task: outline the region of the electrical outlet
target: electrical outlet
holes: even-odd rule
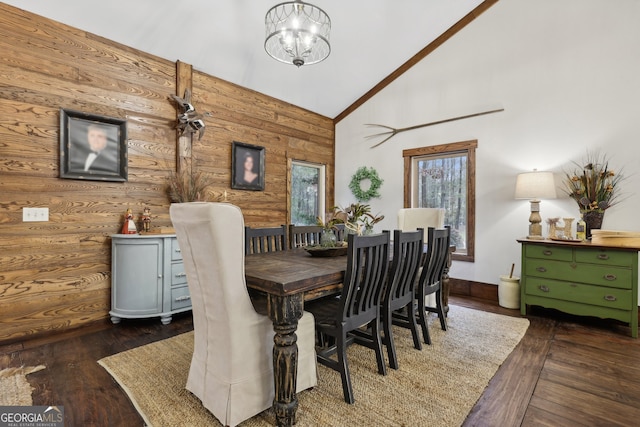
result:
[[[49,221],[49,208],[26,208],[26,207],[22,209],[23,215],[23,222],[45,222]]]

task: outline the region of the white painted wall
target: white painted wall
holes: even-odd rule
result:
[[[610,157],[610,167],[625,170],[628,177],[619,187],[628,198],[606,211],[603,229],[640,231],[640,199],[636,190],[640,185],[640,50],[640,2],[636,0],[502,0],[377,95],[336,125],[336,204],[344,206],[355,200],[348,187],[352,175],[359,166],[373,166],[383,180],[380,198],[369,201],[373,210],[387,216],[378,229],[394,229],[398,210],[403,204],[403,149],[477,139],[476,255],[474,263],[453,262],[451,277],[497,284],[499,275],[508,273],[512,263],[516,264],[515,274],[520,274],[520,247],[515,240],[528,232],[529,202],[513,199],[516,174],[534,169],[555,171],[558,185],[571,160],[581,161],[589,150],[599,150]],[[377,140],[364,139],[378,130],[365,127],[368,122],[400,128],[502,107],[503,112],[401,133],[375,149],[368,148]],[[563,199],[542,201],[541,217],[579,217],[578,205],[562,194]]]

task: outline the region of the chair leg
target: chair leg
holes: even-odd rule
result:
[[[371,329],[372,331],[372,337],[373,347],[374,351],[375,351],[379,374],[383,375],[387,375],[386,367],[383,354],[381,337],[380,336],[380,320],[381,319],[377,318],[372,321]]]
[[[415,313],[415,309],[413,303],[411,303],[406,306],[407,314],[409,315],[407,316],[409,323],[414,345],[414,348],[418,350],[422,350],[422,344],[419,337],[418,327],[416,318]]]
[[[424,294],[418,298],[418,318],[422,329],[423,335],[424,343],[431,346],[431,341],[428,326],[426,314],[427,313],[424,298]]]
[[[389,361],[389,366],[393,369],[398,369],[397,353],[396,352],[392,330],[392,315],[391,310],[389,306],[384,308],[383,321],[384,342],[387,348],[388,357]]]
[[[345,402],[352,404],[355,402],[352,389],[349,370],[346,353],[347,343],[346,332],[342,332],[337,338],[337,348],[338,366],[340,373],[342,382],[343,392]]]
[[[441,327],[441,329],[445,331],[447,330],[446,317],[443,308],[441,289],[436,291],[436,297],[437,305],[436,303],[437,313],[440,321]]]

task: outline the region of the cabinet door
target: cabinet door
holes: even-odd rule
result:
[[[162,256],[163,252],[162,239],[123,239],[123,242],[114,242],[112,254],[112,310],[124,315],[137,316],[157,314],[162,312],[163,284],[162,274],[163,268]]]

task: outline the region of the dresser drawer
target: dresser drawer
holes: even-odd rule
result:
[[[578,282],[618,288],[628,289],[632,289],[632,280],[633,274],[631,269],[601,265],[578,263],[536,259],[528,259],[525,266],[524,275],[528,276],[546,278],[551,278],[562,281]]]
[[[593,263],[595,264],[610,265],[628,267],[632,266],[636,254],[630,252],[622,251],[590,249],[591,250],[576,251],[576,262]]]
[[[183,308],[187,308],[191,307],[191,298],[189,293],[188,286],[181,286],[183,287],[172,288],[171,293],[171,310],[177,310]]]
[[[526,294],[542,297],[612,308],[627,310],[632,309],[632,291],[628,289],[607,288],[605,287],[550,280],[546,280],[538,278],[528,278],[526,281]]]
[[[187,282],[186,274],[184,268],[184,264],[180,262],[171,264],[171,286],[181,285],[182,284],[186,284]]]
[[[526,245],[525,250],[525,255],[527,258],[552,259],[562,261],[573,261],[573,252],[572,248],[552,246],[538,245]]]
[[[182,260],[182,256],[181,251],[178,244],[177,238],[173,238],[172,240],[171,238],[171,257],[172,261],[181,260]]]

